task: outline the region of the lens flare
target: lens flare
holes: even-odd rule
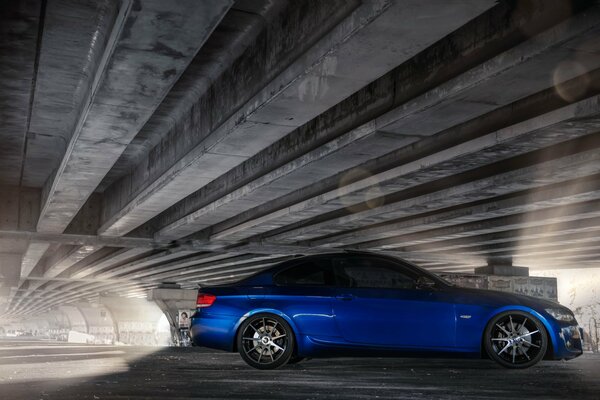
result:
[[[339,182],[338,189],[338,196],[341,202],[347,210],[353,213],[359,212],[368,209],[373,209],[379,207],[384,204],[384,196],[379,184],[379,180],[373,176],[370,172],[364,169],[356,168],[349,171],[342,176]],[[346,187],[351,184],[355,183],[360,181],[363,189],[350,194],[346,194]]]
[[[572,102],[581,97],[588,89],[591,82],[591,79],[587,73],[587,69],[580,63],[576,61],[563,61],[557,65],[553,73],[553,82],[556,93],[562,98],[567,101]],[[576,76],[578,79],[568,82],[569,79]]]

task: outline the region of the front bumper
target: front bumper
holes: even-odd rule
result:
[[[558,326],[556,345],[554,349],[554,359],[573,359],[583,354],[583,333],[581,328],[577,325],[568,325],[564,326]]]

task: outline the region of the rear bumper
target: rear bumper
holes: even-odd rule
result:
[[[240,317],[217,315],[204,312],[199,312],[192,316],[191,321],[190,334],[195,345],[228,351],[233,351],[234,347],[236,327]]]

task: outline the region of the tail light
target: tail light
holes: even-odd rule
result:
[[[216,296],[211,294],[203,293],[198,293],[197,300],[197,308],[204,308],[212,306],[212,305],[216,299]]]

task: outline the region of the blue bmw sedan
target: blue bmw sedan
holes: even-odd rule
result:
[[[488,357],[507,368],[527,368],[544,359],[571,359],[582,354],[581,332],[572,312],[557,303],[532,297],[494,291],[459,288],[412,264],[396,258],[372,253],[345,252],[307,256],[286,261],[233,285],[201,288],[198,295],[197,312],[192,316],[191,333],[196,345],[237,352],[250,366],[261,369],[271,369],[298,362],[307,357],[364,356],[453,356]]]

